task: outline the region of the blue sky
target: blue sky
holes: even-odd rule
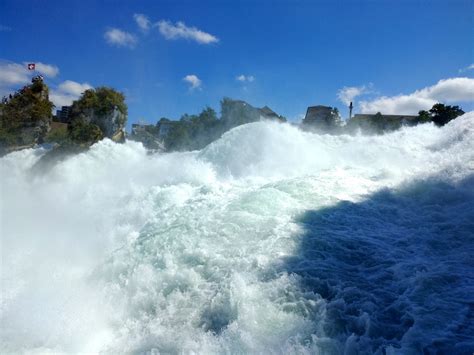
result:
[[[379,111],[383,113],[412,112],[438,101],[461,105],[466,111],[474,108],[473,1],[196,1],[31,1],[2,0],[0,8],[0,90],[2,94],[20,86],[25,79],[24,62],[39,62],[57,104],[67,103],[89,86],[107,85],[126,93],[129,110],[129,123],[141,120],[155,123],[161,116],[177,119],[184,113],[197,113],[207,105],[219,110],[219,102],[224,96],[243,99],[256,106],[267,105],[290,119],[299,119],[309,105],[322,104],[338,107],[343,116],[347,116],[346,101],[353,99],[357,112]]]

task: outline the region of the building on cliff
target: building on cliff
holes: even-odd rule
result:
[[[71,115],[71,106],[62,106],[61,109],[56,111],[56,115],[53,117],[53,121],[63,123],[70,123]]]
[[[337,109],[329,106],[318,105],[316,106],[311,106],[307,108],[307,111],[302,123],[303,128],[311,130],[312,129],[330,131],[340,127],[340,119],[339,114]]]
[[[262,119],[275,120],[282,122],[287,121],[283,116],[279,115],[267,106],[260,108],[253,107],[253,106],[242,100],[235,100],[228,98],[224,98],[221,102],[221,119],[225,128],[228,129],[244,124],[259,121]]]

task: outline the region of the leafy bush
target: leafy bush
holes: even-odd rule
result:
[[[80,99],[75,101],[72,106],[72,112],[82,112],[88,109],[93,109],[96,114],[103,115],[113,110],[114,106],[117,106],[118,110],[126,117],[128,112],[127,106],[125,103],[125,96],[121,93],[111,88],[105,87],[97,87],[99,88],[86,90]],[[122,122],[123,125],[126,122]]]
[[[463,115],[465,112],[458,106],[454,106],[444,105],[437,102],[429,111],[432,117],[432,121],[438,126],[442,126],[446,124],[457,117]]]
[[[32,84],[25,87],[17,92],[7,101],[0,103],[0,145],[6,147],[16,145],[32,144],[37,140],[42,140],[42,135],[46,134],[47,128],[52,118],[53,103],[48,98],[48,87],[44,84],[42,80],[35,80]],[[38,132],[32,135],[23,135],[24,128],[42,127]]]
[[[45,138],[45,142],[50,143],[55,143],[62,144],[68,141],[69,141],[69,137],[68,126],[65,124],[60,124],[53,122],[52,126],[51,124],[51,129],[48,133]]]
[[[72,142],[81,145],[91,145],[104,138],[102,132],[98,126],[94,124],[88,123],[81,120],[75,120],[69,124],[68,131],[68,135]]]
[[[446,124],[457,117],[463,115],[465,112],[458,106],[452,106],[446,105],[439,103],[437,103],[428,111],[423,110],[419,111],[417,121],[418,123],[433,122],[438,126],[442,126]]]
[[[186,114],[181,117],[180,121],[172,123],[172,126],[165,138],[165,144],[168,150],[176,150],[180,151],[185,150],[194,150],[201,149],[220,136],[220,122],[217,117],[216,113],[211,107],[207,107],[198,115],[190,115]]]

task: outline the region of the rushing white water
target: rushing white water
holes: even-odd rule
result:
[[[380,136],[334,136],[305,133],[289,125],[263,122],[237,127],[200,152],[149,155],[140,144],[129,142],[122,145],[104,141],[40,174],[30,170],[45,152],[39,149],[18,151],[1,158],[1,254],[0,353],[96,353],[308,353],[317,354],[386,353],[399,354],[444,351],[472,353],[474,343],[474,113],[468,113],[442,128],[427,124]]]

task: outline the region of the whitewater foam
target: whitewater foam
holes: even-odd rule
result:
[[[474,220],[474,113],[467,113],[440,129],[427,123],[381,136],[330,136],[303,132],[290,125],[260,122],[237,127],[201,151],[193,152],[149,155],[139,143],[116,144],[105,139],[86,152],[66,159],[42,174],[32,174],[30,170],[45,152],[41,149],[18,151],[1,158],[1,221],[2,289],[0,315],[2,352],[55,353],[87,352],[224,353],[337,353],[348,351],[403,353],[456,347],[460,352],[472,347],[474,288],[472,260]]]

